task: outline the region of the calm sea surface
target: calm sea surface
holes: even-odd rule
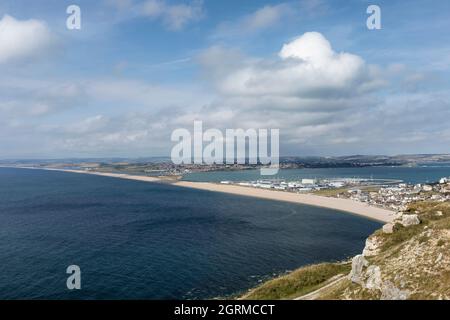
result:
[[[443,163],[441,164],[435,164],[423,165],[415,167],[376,167],[354,168],[331,168],[309,169],[296,169],[280,170],[278,176],[266,177],[271,179],[276,178],[290,180],[298,180],[304,178],[358,178],[389,179],[402,180],[408,183],[417,183],[436,182],[441,178],[450,176],[450,163]],[[249,181],[261,179],[260,170],[248,170],[244,171],[213,172],[197,173],[187,174],[184,179],[191,181],[213,181],[215,182],[228,180],[229,181]]]
[[[311,263],[344,259],[360,252],[367,236],[380,227],[378,223],[348,214],[320,208],[186,189],[165,185],[78,174],[32,170],[0,168],[0,299],[200,299],[227,295],[251,288],[260,280]],[[74,264],[80,266],[82,273],[82,290],[74,292],[66,290],[66,267]]]

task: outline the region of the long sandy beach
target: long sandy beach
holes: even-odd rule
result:
[[[194,182],[181,181],[173,184],[177,186],[209,191],[226,193],[235,195],[255,197],[264,199],[289,202],[327,208],[346,212],[365,217],[382,222],[391,222],[394,218],[394,212],[386,209],[370,206],[366,204],[348,199],[343,199],[319,196],[310,194],[301,194],[282,191],[270,190],[233,185],[225,185],[212,183]]]
[[[301,194],[282,191],[268,190],[249,187],[202,182],[177,181],[170,184],[179,187],[188,188],[213,192],[217,192],[258,198],[277,201],[281,201],[301,204],[332,209],[342,211],[356,215],[362,216],[370,219],[385,223],[393,221],[395,213],[393,211],[373,206],[347,199],[343,199],[326,197],[310,194]],[[91,171],[59,169],[51,169],[43,168],[44,170],[70,172],[73,173],[85,174],[147,182],[164,182],[164,179],[153,177],[113,173],[106,173]],[[26,168],[29,169],[38,169],[36,168]]]

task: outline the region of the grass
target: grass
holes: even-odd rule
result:
[[[242,297],[242,299],[249,300],[269,300],[292,299],[314,291],[319,288],[328,280],[333,277],[340,274],[346,274],[350,272],[351,268],[350,264],[326,263],[309,266],[299,269],[289,274],[272,280],[258,287]]]
[[[397,223],[394,227],[394,234],[385,234],[380,230],[376,232],[377,236],[381,237],[383,240],[382,250],[385,251],[410,239],[419,234],[423,231],[425,226],[438,229],[450,229],[450,206],[448,203],[426,202],[418,202],[410,205],[406,214],[413,214],[417,213],[421,222],[421,224],[405,228],[401,224]],[[418,242],[424,242],[428,239],[421,237]],[[439,211],[443,212],[442,216],[438,216],[435,212]]]
[[[321,196],[330,197],[335,197],[339,194],[346,193],[348,190],[348,188],[336,188],[334,189],[326,189],[315,191],[313,194]]]
[[[393,247],[402,243],[421,233],[425,225],[421,224],[405,228],[400,224],[396,224],[394,228],[394,233],[390,234],[383,234],[381,231],[376,233],[383,238],[382,251],[386,251]]]
[[[313,194],[321,196],[330,197],[337,197],[337,195],[347,193],[349,189],[352,189],[349,187],[344,187],[342,188],[336,188],[319,190],[314,192]],[[359,188],[366,192],[378,192],[380,188],[375,186],[363,186]]]

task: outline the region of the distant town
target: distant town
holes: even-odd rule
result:
[[[370,205],[398,211],[403,211],[407,209],[408,204],[419,201],[430,201],[441,202],[450,201],[450,178],[442,177],[439,182],[428,184],[408,184],[393,180],[365,179],[348,178],[334,179],[303,179],[299,181],[269,180],[262,180],[246,182],[241,182],[221,181],[221,184],[236,184],[241,186],[290,192],[299,193],[313,193],[317,195],[349,199]]]

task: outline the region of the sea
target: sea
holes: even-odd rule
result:
[[[255,181],[261,179],[282,179],[288,181],[297,181],[303,179],[323,179],[346,178],[354,178],[384,180],[400,180],[406,183],[412,184],[423,183],[431,183],[439,181],[440,178],[450,176],[450,163],[432,163],[428,164],[420,164],[412,167],[404,166],[388,166],[372,167],[350,168],[315,168],[293,169],[280,169],[278,174],[274,176],[261,176],[260,170],[223,171],[190,173],[184,176],[184,180],[190,181],[203,182],[238,181]]]
[[[73,173],[24,169],[0,168],[0,299],[194,299],[206,299],[231,296],[242,293],[268,279],[305,265],[327,261],[341,261],[360,253],[363,248],[366,237],[381,226],[378,222],[338,211],[301,205],[181,188],[166,184],[152,183]],[[373,168],[350,172],[346,169],[322,169],[290,172],[294,177],[327,175],[332,176],[373,174],[385,178],[398,178],[410,181],[432,180],[439,176],[450,176],[449,167],[435,170],[423,169],[412,168],[409,175],[398,167],[400,175],[396,177],[392,169]],[[66,271],[70,265],[80,266],[81,274],[81,290],[69,290],[65,284],[69,276]],[[222,173],[208,173],[209,178],[202,174],[192,175],[187,179],[200,180],[232,180],[228,172],[225,179]],[[232,173],[238,180],[252,172]],[[280,176],[289,173],[281,171]]]

